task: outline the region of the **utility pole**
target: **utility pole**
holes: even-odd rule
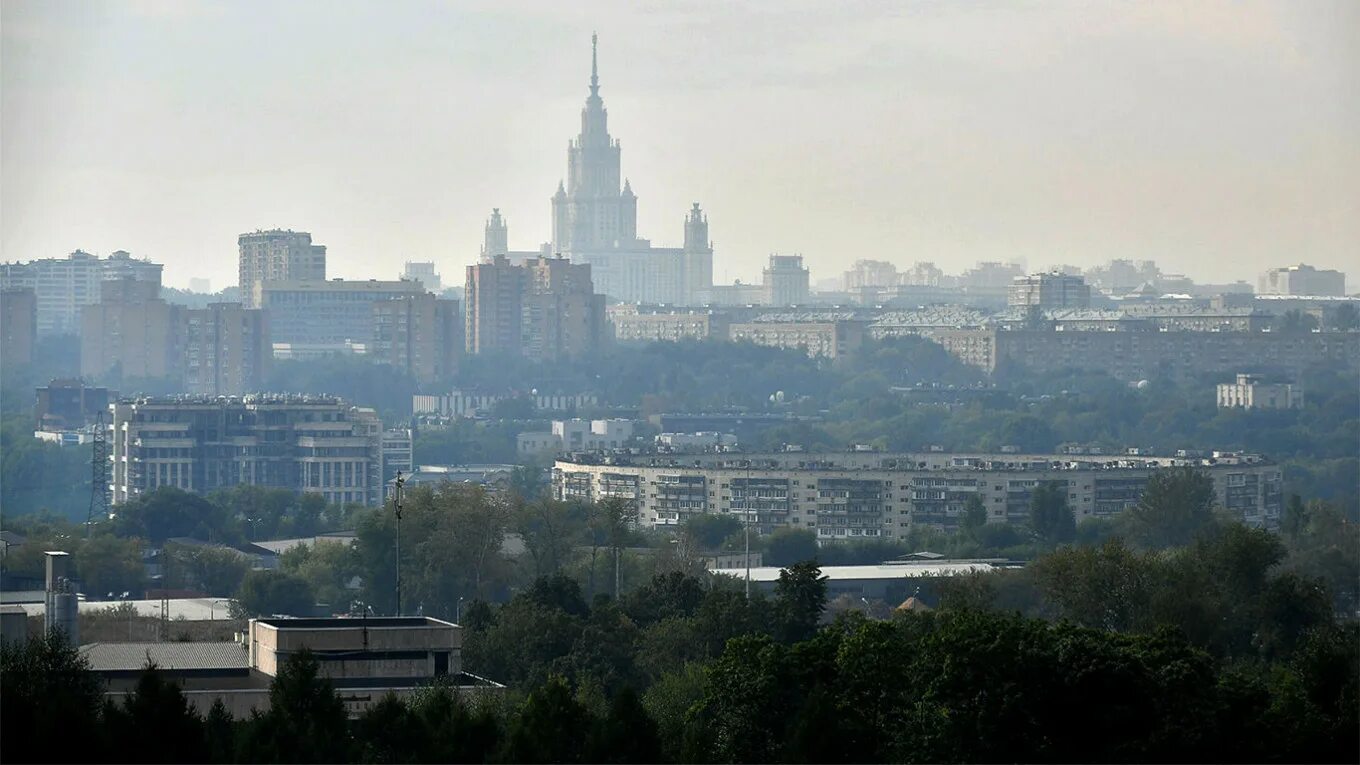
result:
[[[395,480],[394,503],[396,524],[395,547],[395,582],[396,616],[400,617],[402,613],[402,600],[401,589],[402,581],[400,541],[400,523],[402,515],[402,509],[403,491],[405,479],[402,475],[401,471],[397,471]]]

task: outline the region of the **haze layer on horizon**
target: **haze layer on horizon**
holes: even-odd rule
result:
[[[1354,272],[1360,249],[1360,2],[959,3],[817,2],[673,3],[661,8],[625,3],[236,2],[11,0],[0,6],[0,246],[5,261],[60,256],[77,248],[104,254],[118,248],[165,263],[167,284],[205,276],[218,288],[236,283],[236,234],[272,226],[306,230],[327,247],[330,276],[394,279],[405,260],[435,260],[447,283],[461,284],[463,266],[476,261],[485,217],[498,206],[509,221],[512,248],[530,249],[549,238],[549,208],[587,90],[591,31],[600,32],[600,89],[639,205],[639,233],[659,245],[678,245],[689,203],[700,201],[710,218],[716,281],[755,280],[767,253],[803,253],[816,281],[836,276],[858,258],[932,262],[953,273],[982,260],[1021,260],[1033,270],[1062,263],[1088,267],[1116,258],[1151,259],[1202,282],[1251,281],[1265,268],[1301,262]]]

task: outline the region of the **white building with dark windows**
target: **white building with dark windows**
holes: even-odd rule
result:
[[[1212,459],[1051,455],[848,452],[844,453],[769,453],[694,452],[682,454],[610,455],[575,455],[555,461],[552,476],[554,498],[593,502],[618,497],[637,504],[640,523],[660,528],[676,527],[697,514],[734,515],[766,534],[783,527],[813,530],[822,542],[901,537],[917,524],[943,528],[958,527],[970,498],[981,498],[990,523],[1027,523],[1032,492],[1040,484],[1054,482],[1063,485],[1076,520],[1114,516],[1138,502],[1150,474],[1174,466],[1192,466],[1207,473],[1214,482],[1217,504],[1249,524],[1272,527],[1278,523],[1282,500],[1281,466],[1254,455],[1216,453]]]
[[[197,493],[244,484],[320,494],[329,502],[378,505],[382,491],[382,424],[373,409],[353,407],[336,397],[304,395],[250,395],[242,397],[186,396],[130,399],[113,403],[110,437],[112,505],[118,505],[165,485]]]

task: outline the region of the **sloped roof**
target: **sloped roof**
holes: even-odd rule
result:
[[[894,610],[901,611],[908,611],[923,612],[933,610],[914,595],[909,597]]]
[[[173,670],[216,669],[248,669],[248,651],[235,641],[222,642],[111,643],[93,643],[82,646],[79,651],[89,661],[91,669],[95,671],[142,670],[150,660],[162,669]]]

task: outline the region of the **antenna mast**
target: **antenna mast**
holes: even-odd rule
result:
[[[86,523],[87,539],[92,535],[92,526],[97,515],[102,519],[107,519],[109,510],[109,458],[104,421],[105,411],[96,412],[92,426],[91,491]]]

